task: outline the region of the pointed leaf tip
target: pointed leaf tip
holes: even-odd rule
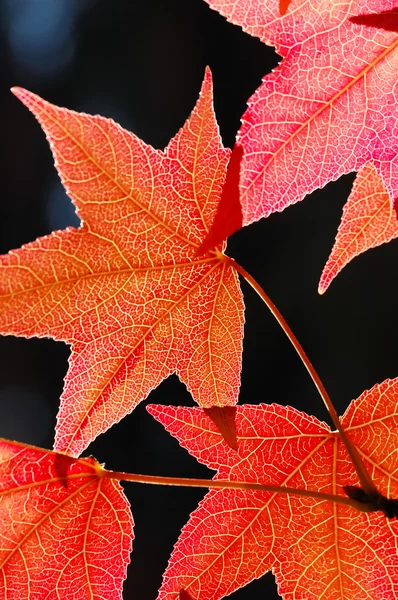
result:
[[[209,233],[202,244],[198,251],[199,255],[207,252],[225,240],[231,235],[242,227],[243,223],[243,218],[240,200],[239,184],[240,176],[241,164],[243,156],[243,147],[236,144],[233,149],[227,170],[226,178],[217,212]]]
[[[374,13],[362,14],[348,18],[354,24],[361,25],[383,29],[387,31],[398,32],[398,8],[396,7],[389,10],[378,13]]]
[[[25,106],[34,114],[37,119],[38,117],[34,110],[35,106],[40,105],[48,104],[47,102],[32,92],[22,87],[17,86],[11,88],[11,91],[18,100]]]
[[[27,93],[28,93],[27,90],[21,87],[17,86],[14,86],[10,88],[11,93],[21,100],[23,96]]]
[[[209,78],[212,79],[212,73],[211,69],[209,65],[206,65],[205,69],[204,78],[205,81],[209,79]]]
[[[204,411],[216,426],[219,431],[230,448],[236,451],[238,450],[238,443],[236,429],[236,406],[224,406],[222,407],[216,406],[208,408],[204,408]]]
[[[214,92],[212,91],[213,85],[213,79],[212,72],[209,66],[206,66],[205,69],[204,75],[201,87],[201,91],[200,93],[201,95],[206,92],[206,90],[210,91],[211,95]]]

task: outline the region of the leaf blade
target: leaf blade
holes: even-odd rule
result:
[[[350,507],[316,499],[236,490],[213,490],[207,494],[184,527],[170,559],[159,595],[160,600],[175,598],[177,590],[184,589],[196,600],[219,600],[273,568],[281,597],[291,600],[307,597],[309,589],[314,598],[326,596],[338,600],[360,600],[363,596],[378,600],[397,593],[398,560],[395,550],[395,539],[398,529],[396,521],[389,521],[380,513],[360,513]],[[237,453],[229,448],[216,428],[199,409],[151,406],[147,409],[197,460],[217,470],[216,479],[253,481],[345,495],[342,488],[348,484],[357,485],[357,477],[339,437],[322,423],[288,406],[237,406],[237,433],[239,444]],[[396,438],[398,379],[374,387],[352,402],[343,420],[345,430],[357,447],[381,492],[393,497],[398,495],[398,481],[395,474],[398,462],[398,442]],[[382,419],[388,419],[388,430],[392,432],[390,437],[386,436],[386,422]]]
[[[229,153],[222,145],[213,107],[211,73],[207,70],[199,100],[189,119],[163,152],[153,149],[109,119],[81,114],[54,106],[31,93],[18,89],[13,91],[32,110],[46,132],[61,178],[83,221],[81,228],[56,232],[0,258],[0,331],[7,334],[49,336],[71,344],[72,353],[58,417],[55,449],[77,455],[99,434],[126,415],[166,377],[175,371],[202,406],[236,404],[239,390],[243,329],[243,300],[237,276],[220,253],[221,247],[199,259],[196,254],[213,221],[223,186]]]

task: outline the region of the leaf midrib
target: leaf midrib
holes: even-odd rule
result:
[[[393,43],[386,48],[372,61],[363,69],[346,85],[336,94],[319,108],[294,131],[272,155],[264,166],[260,170],[258,173],[242,192],[241,199],[245,198],[251,189],[256,183],[258,179],[264,175],[270,164],[275,161],[278,156],[302,131],[324,111],[330,108],[342,95],[346,93],[373,68],[394,50],[398,45],[398,37]]]
[[[47,288],[70,283],[72,284],[98,277],[99,278],[107,276],[111,277],[123,274],[130,275],[141,272],[144,273],[148,272],[170,270],[184,268],[219,261],[215,255],[214,257],[193,261],[189,261],[186,263],[179,263],[168,265],[160,265],[152,267],[133,267],[109,271],[104,271],[85,274],[65,279],[60,279],[47,283],[43,283],[34,287],[29,287],[13,292],[0,295],[0,300],[28,293],[32,293],[38,290],[43,290]],[[1,265],[1,269],[20,269],[25,270],[32,274],[32,270],[24,265],[16,264],[9,265]],[[70,258],[75,258],[72,254]]]
[[[45,514],[38,522],[33,524],[31,528],[15,546],[0,565],[0,570],[2,570],[12,557],[23,545],[41,526],[48,519],[54,514],[63,506],[82,492],[88,487],[92,484],[95,479],[90,479],[90,481],[83,484],[72,493],[65,498],[60,502],[56,504],[56,506]],[[102,481],[97,475],[98,482],[98,486],[100,486]]]
[[[239,535],[237,535],[225,549],[217,555],[211,564],[210,564],[188,583],[186,584],[184,589],[186,590],[213,566],[239,539],[243,538],[245,534],[259,518],[264,511],[268,508],[278,494],[276,492],[271,494],[265,504],[257,511],[255,516]],[[325,445],[328,441],[337,435],[332,432],[329,434],[325,434],[325,438],[309,453],[306,456],[286,478],[279,484],[283,486],[304,466],[309,459]]]
[[[85,146],[76,139],[63,124],[50,114],[44,107],[47,103],[43,100],[43,105],[37,102],[35,97],[34,102],[50,121],[60,128],[65,134],[86,156],[89,161],[102,173],[123,193],[124,197],[128,198],[141,210],[150,218],[158,224],[162,226],[174,236],[178,238],[185,243],[195,248],[199,248],[201,244],[196,244],[178,232],[152,212],[134,196],[124,188],[122,184],[110,175],[93,157]],[[113,153],[114,147],[108,135],[96,121],[93,121],[96,125],[108,139]],[[134,135],[115,123],[120,132],[125,133],[129,136]],[[64,183],[65,180],[65,188],[69,191],[69,186],[61,173],[61,178]],[[161,158],[165,158],[165,154],[150,147],[158,153]],[[77,117],[79,114],[74,111],[69,110],[67,111]],[[152,165],[149,159],[145,154],[146,159],[149,164],[152,172]],[[115,157],[115,165],[119,165],[118,164]],[[72,198],[74,194],[70,192]],[[192,172],[192,177],[195,177]],[[153,183],[153,188],[155,187]]]

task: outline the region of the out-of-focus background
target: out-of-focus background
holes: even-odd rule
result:
[[[247,99],[278,61],[276,53],[211,11],[203,0],[115,0],[0,0],[0,106],[2,158],[0,164],[0,251],[4,253],[53,230],[78,225],[78,220],[56,174],[46,139],[32,116],[8,90],[13,84],[25,87],[53,102],[73,109],[110,116],[157,148],[163,148],[187,118],[197,98],[206,64],[213,70],[216,111],[225,145],[232,146]],[[394,342],[398,330],[396,287],[397,241],[365,254],[345,269],[322,298],[316,293],[319,276],[333,244],[342,209],[354,178],[351,174],[306,198],[303,202],[233,235],[227,251],[255,276],[277,304],[311,358],[340,413],[344,411],[350,400],[377,382],[398,375],[398,362]],[[50,448],[69,351],[67,346],[52,340],[0,338],[0,436]],[[327,421],[327,415],[311,381],[285,337],[253,292],[243,283],[247,309],[240,403],[287,403]],[[126,485],[136,524],[134,549],[124,599],[154,600],[175,539],[204,491]],[[88,450],[112,469],[155,474],[210,477],[211,473],[187,454],[146,412],[144,402],[131,415],[96,440]],[[174,375],[150,394],[149,402],[193,405],[188,392]],[[271,573],[230,596],[236,600],[278,597]]]

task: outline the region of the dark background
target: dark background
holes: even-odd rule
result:
[[[154,146],[162,149],[181,126],[196,102],[206,64],[214,74],[216,111],[225,145],[232,146],[246,102],[265,74],[279,63],[276,53],[211,11],[202,0],[0,0],[0,101],[2,157],[0,165],[0,252],[5,252],[58,228],[79,223],[59,181],[45,137],[31,115],[8,91],[12,85],[24,86],[56,104],[113,118]],[[376,383],[398,374],[394,345],[397,328],[396,263],[398,244],[394,242],[359,257],[341,273],[323,298],[317,295],[318,279],[332,246],[344,203],[354,178],[350,174],[285,211],[242,230],[231,239],[227,250],[262,284],[283,313],[315,365],[339,412],[343,412],[351,399]],[[69,350],[66,345],[49,340],[26,339],[0,338],[0,436],[50,448]],[[240,403],[278,402],[292,405],[328,421],[328,417],[312,383],[281,330],[253,292],[243,283],[247,309]],[[136,522],[134,550],[124,595],[125,600],[154,600],[170,553],[179,531],[204,492],[196,490],[129,485],[125,486]],[[144,402],[132,414],[96,440],[88,450],[111,469],[154,474],[209,477],[211,473],[187,454],[146,412]],[[192,405],[190,396],[176,377],[171,377],[150,395],[149,402]],[[237,600],[277,597],[273,576],[269,574],[230,596]]]

